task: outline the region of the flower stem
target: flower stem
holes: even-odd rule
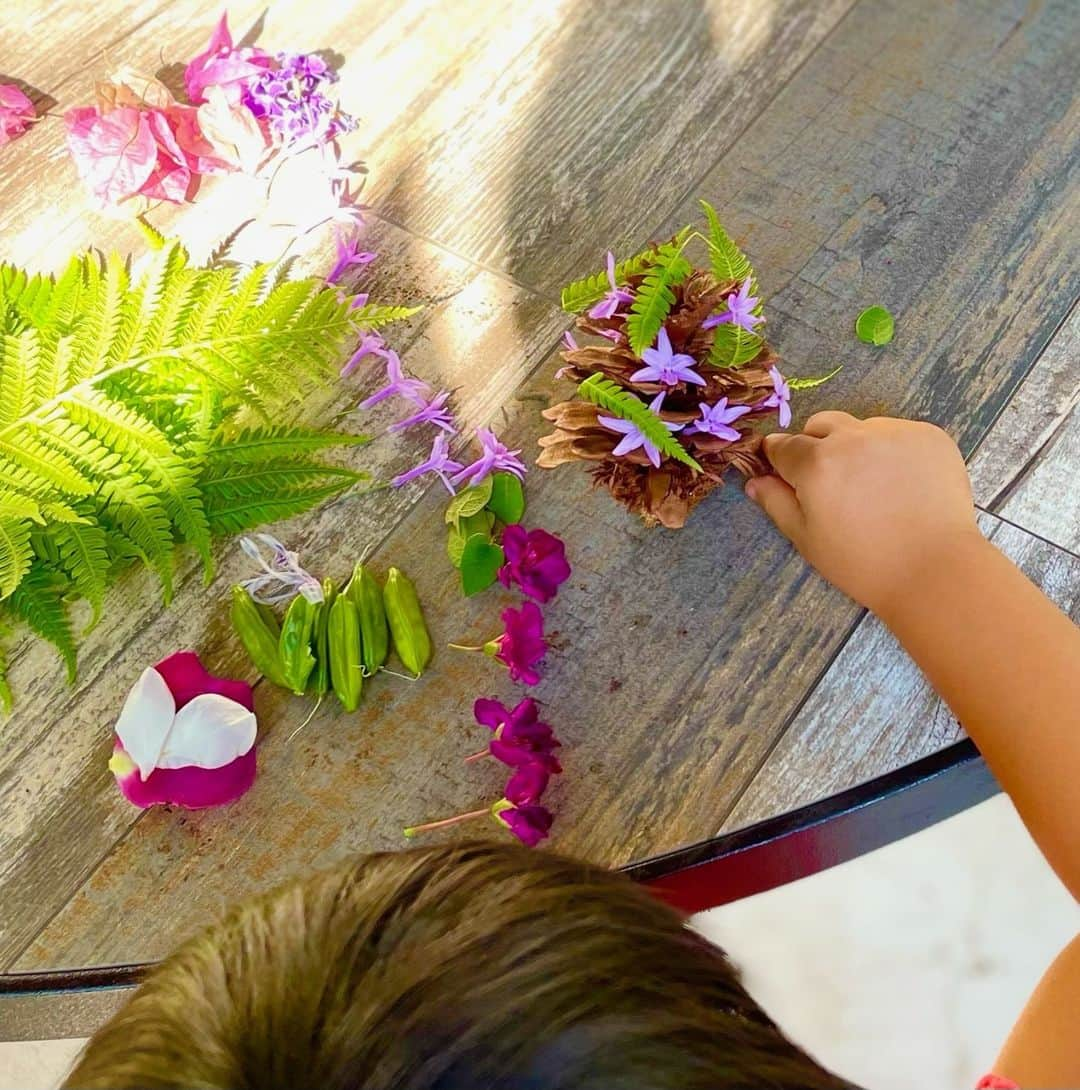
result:
[[[469,763],[491,755],[489,749],[485,748],[464,758],[465,763]]]
[[[476,646],[470,646],[453,643],[449,643],[447,646],[452,649],[462,650],[468,652],[479,652],[484,650],[484,645]]]
[[[485,808],[453,817],[404,829],[405,838],[413,838],[419,833],[453,825],[489,814],[491,808]]]

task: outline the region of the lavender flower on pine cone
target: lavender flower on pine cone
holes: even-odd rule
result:
[[[705,330],[712,329],[721,324],[729,322],[742,328],[749,332],[753,332],[756,325],[764,320],[761,316],[751,313],[759,302],[759,297],[749,296],[751,277],[747,276],[737,292],[730,295],[725,300],[729,309],[726,313],[708,316],[700,327]]]
[[[621,433],[624,437],[612,451],[613,456],[618,457],[627,454],[640,447],[654,467],[659,468],[661,461],[660,451],[652,441],[640,431],[637,425],[630,421],[607,416],[597,416],[598,423],[609,430]],[[666,395],[662,392],[654,398],[648,407],[655,413],[659,413]],[[681,430],[684,425],[664,421],[665,428],[674,433]]]
[[[615,316],[621,304],[632,302],[634,297],[632,292],[617,285],[615,277],[615,258],[613,252],[607,251],[606,268],[610,290],[601,301],[588,310],[588,317],[595,319],[609,319]]]
[[[655,348],[647,348],[642,353],[642,359],[647,365],[630,375],[630,382],[654,382],[673,387],[681,382],[704,386],[708,383],[695,371],[696,361],[692,356],[681,353],[674,353],[667,330],[661,326]]]

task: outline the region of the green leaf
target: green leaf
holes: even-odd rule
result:
[[[55,527],[52,536],[58,548],[60,564],[76,591],[88,600],[92,609],[92,618],[86,629],[87,632],[98,622],[102,610],[110,561],[107,549],[105,531],[97,524],[64,523]]]
[[[829,372],[823,375],[808,377],[788,377],[786,380],[788,385],[791,390],[800,390],[813,388],[821,385],[828,381],[842,370],[842,365],[839,365]]]
[[[373,304],[366,304],[350,313],[351,321],[361,328],[368,330],[379,328],[391,323],[404,320],[420,312],[423,308],[419,306],[389,306]]]
[[[561,294],[561,306],[564,311],[574,314],[580,313],[602,299],[610,289],[606,270],[580,279],[564,287]],[[617,285],[624,285],[631,277],[639,275],[655,262],[657,257],[657,248],[651,247],[615,265],[615,280]]]
[[[25,519],[13,518],[0,518],[0,599],[7,597],[16,589],[31,565],[33,554],[30,544],[31,523]]]
[[[256,463],[261,461],[291,459],[302,460],[317,452],[336,447],[362,445],[371,441],[366,435],[352,435],[318,429],[288,426],[269,426],[264,428],[243,430],[233,438],[221,441],[208,449],[205,453],[210,464]]]
[[[637,289],[626,324],[626,330],[631,350],[638,356],[656,340],[659,331],[675,302],[673,287],[685,281],[692,271],[691,262],[681,254],[685,243],[665,243],[658,249],[655,261],[644,274],[644,279]]]
[[[493,475],[492,480],[493,484],[491,496],[486,505],[487,509],[504,525],[512,525],[520,522],[525,510],[525,498],[522,483],[514,474],[500,472]]]
[[[477,485],[470,486],[458,493],[450,502],[446,510],[444,518],[447,524],[459,525],[461,519],[475,514],[482,510],[487,505],[493,494],[494,482],[493,476],[489,475]]]
[[[495,515],[485,509],[473,515],[462,518],[457,525],[451,525],[449,529],[447,547],[448,556],[455,567],[460,567],[462,554],[467,540],[474,535],[480,535],[490,541],[495,523]]]
[[[9,608],[14,615],[26,622],[35,633],[55,645],[66,665],[69,684],[74,682],[76,671],[76,647],[64,598],[64,584],[55,574],[38,561],[29,569],[7,601]]]
[[[714,207],[703,199],[700,203],[708,221],[709,227],[708,242],[713,275],[719,282],[740,281],[753,274],[750,261],[722,227]]]
[[[664,421],[634,394],[620,387],[616,383],[596,372],[578,386],[578,395],[584,399],[603,408],[614,416],[631,421],[658,449],[663,455],[673,458],[697,471],[702,470],[700,466],[665,426]]]
[[[892,340],[894,333],[894,319],[890,312],[882,306],[871,306],[863,311],[856,320],[855,328],[858,338],[864,343],[880,346],[888,343]]]
[[[762,338],[738,325],[729,322],[716,327],[715,334],[708,361],[709,365],[720,368],[737,368],[753,360],[760,352],[764,343]]]
[[[505,556],[501,547],[493,543],[484,534],[473,534],[467,539],[462,553],[460,565],[462,590],[465,596],[472,596],[482,591],[494,583],[499,569],[505,561]]]

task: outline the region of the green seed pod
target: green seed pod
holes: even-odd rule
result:
[[[290,688],[296,695],[303,695],[309,677],[315,665],[311,644],[319,607],[298,593],[290,604],[283,621],[279,645],[286,687]]]
[[[277,685],[286,686],[283,665],[279,648],[280,635],[276,618],[271,610],[269,618],[265,617],[262,606],[254,602],[247,590],[238,584],[232,587],[231,621],[253,664],[268,680]]]
[[[386,616],[397,655],[406,668],[417,676],[421,675],[432,657],[432,645],[414,585],[398,568],[389,568],[384,591],[384,599]]]
[[[343,592],[334,601],[329,611],[328,632],[329,660],[333,690],[346,711],[353,712],[359,705],[363,682],[363,664],[361,654],[361,639],[358,609],[352,599]]]
[[[357,564],[352,577],[344,593],[348,594],[357,607],[361,634],[363,664],[366,675],[371,675],[385,663],[389,653],[389,634],[382,590],[372,573],[361,564]]]
[[[331,659],[328,644],[328,629],[330,609],[336,597],[337,592],[332,579],[326,578],[322,583],[324,599],[318,610],[315,626],[315,666],[311,676],[311,690],[317,695],[324,695],[330,688]]]

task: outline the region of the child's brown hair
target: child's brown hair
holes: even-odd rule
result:
[[[731,1088],[835,1088],[845,1086],[786,1039],[746,993],[724,954],[687,929],[677,915],[622,877],[593,866],[509,846],[478,843],[366,856],[241,905],[223,922],[183,945],[152,974],[124,1008],[94,1036],[64,1086],[78,1088],[188,1087],[277,1090],[630,1090],[727,1090]]]

